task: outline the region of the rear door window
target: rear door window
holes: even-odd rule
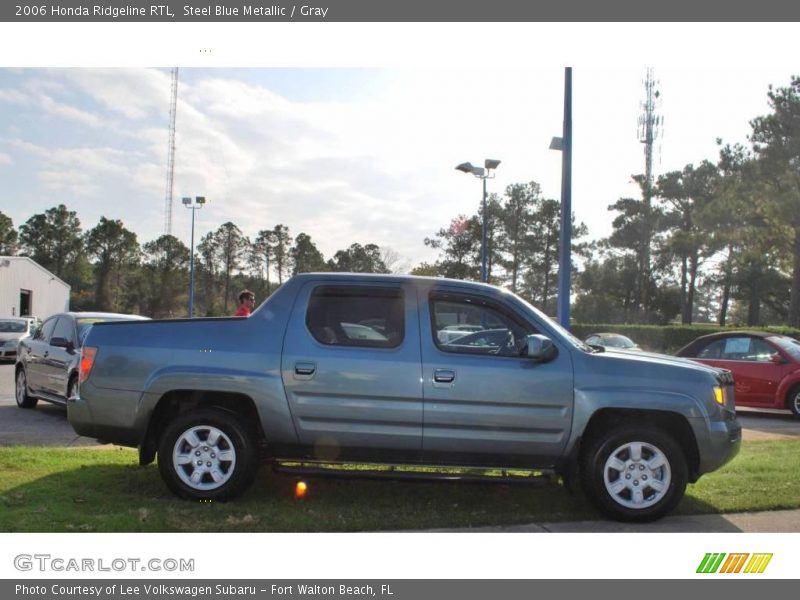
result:
[[[327,345],[385,348],[395,348],[403,342],[405,331],[405,308],[404,294],[401,288],[361,286],[320,286],[313,291],[306,314],[306,326],[316,341]]]

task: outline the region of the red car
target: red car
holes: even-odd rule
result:
[[[730,370],[735,375],[735,405],[760,408],[790,409],[795,417],[800,417],[800,343],[791,337],[763,332],[733,331],[702,336],[678,351],[677,356],[689,358],[705,364]]]

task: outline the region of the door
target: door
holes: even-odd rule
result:
[[[30,340],[24,340],[24,346],[20,348],[22,355],[20,359],[24,363],[28,386],[31,391],[34,395],[41,392],[46,391],[47,387],[45,381],[46,376],[43,365],[43,362],[49,354],[49,341],[58,319],[58,316],[53,316],[45,321]]]
[[[62,398],[66,397],[69,373],[69,368],[75,357],[76,335],[74,320],[69,315],[61,315],[58,320],[49,339],[47,348],[44,353],[41,362],[43,391]],[[53,345],[53,341],[58,338],[65,340],[72,345],[71,349]]]
[[[730,370],[734,374],[736,402],[743,405],[770,405],[774,403],[777,389],[786,371],[786,365],[774,361],[773,355],[781,356],[779,350],[763,339],[742,335],[715,340],[698,352],[698,358],[710,365]]]
[[[302,288],[295,304],[285,338],[282,360],[282,377],[298,438],[310,458],[321,460],[361,459],[414,460],[420,454],[422,433],[422,394],[419,332],[415,290],[409,286],[391,283],[342,285],[309,282]]]
[[[439,289],[420,301],[424,389],[423,451],[425,459],[436,462],[481,465],[551,466],[562,454],[570,432],[573,408],[573,375],[571,358],[566,348],[560,348],[555,360],[541,363],[522,356],[528,334],[538,333],[533,324],[500,302],[491,298]],[[467,330],[471,327],[480,329],[454,339],[447,333],[457,329]]]
[[[32,294],[30,290],[20,289],[20,298],[19,302],[20,310],[19,312],[20,316],[30,316],[32,313]]]

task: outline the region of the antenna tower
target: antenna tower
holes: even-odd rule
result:
[[[172,208],[173,192],[174,170],[175,146],[176,119],[178,81],[178,68],[174,67],[171,71],[170,113],[169,126],[168,155],[166,189],[164,211],[164,235],[171,235],[172,225]]]
[[[660,97],[660,93],[656,88],[657,82],[654,78],[652,68],[648,68],[644,83],[645,91],[645,99],[641,104],[643,112],[638,121],[639,127],[639,141],[645,145],[645,158],[646,162],[645,179],[645,186],[646,190],[645,201],[649,203],[651,195],[653,180],[652,168],[653,156],[653,145],[663,126],[663,118],[655,113]]]
[[[652,233],[651,211],[653,190],[653,174],[652,170],[654,141],[658,137],[663,124],[663,118],[655,113],[660,100],[660,93],[656,88],[658,82],[654,78],[653,69],[648,67],[644,81],[645,93],[645,99],[641,104],[643,113],[638,120],[638,136],[640,141],[645,147],[645,177],[642,183],[643,205],[643,221],[639,270],[641,278],[640,283],[640,307],[646,313],[649,307],[650,267],[650,245]]]

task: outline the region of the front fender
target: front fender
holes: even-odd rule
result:
[[[575,403],[572,432],[567,448],[567,454],[571,454],[593,415],[600,410],[609,409],[668,412],[684,417],[693,429],[698,422],[707,423],[708,417],[701,402],[695,398],[683,393],[660,389],[603,386],[605,387],[587,387],[575,390]]]
[[[796,371],[786,376],[780,383],[777,390],[774,403],[774,408],[788,408],[788,394],[795,386],[800,385],[800,371]]]

